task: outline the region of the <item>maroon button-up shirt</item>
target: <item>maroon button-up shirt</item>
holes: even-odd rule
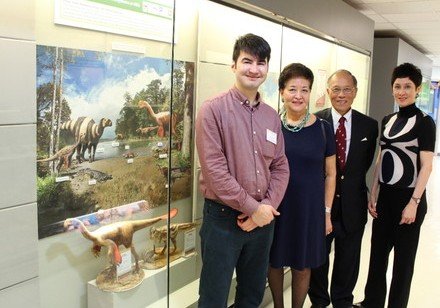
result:
[[[251,107],[245,96],[235,87],[205,102],[199,110],[196,122],[196,141],[201,167],[200,188],[205,198],[216,200],[225,204],[249,216],[255,211],[260,204],[268,204],[277,209],[284,195],[289,178],[289,168],[284,148],[284,142],[280,119],[275,110],[263,102],[258,94],[258,103],[255,107]]]

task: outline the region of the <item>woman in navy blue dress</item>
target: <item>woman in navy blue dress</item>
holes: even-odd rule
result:
[[[290,172],[290,178],[287,190],[279,209],[280,215],[276,218],[274,239],[271,250],[268,279],[274,302],[275,308],[283,306],[283,293],[284,267],[290,267],[292,271],[292,307],[302,307],[309,287],[311,268],[319,267],[325,262],[326,254],[325,238],[332,230],[330,214],[335,188],[336,168],[335,154],[336,150],[333,131],[329,123],[319,119],[308,111],[309,98],[314,77],[310,69],[299,63],[294,63],[285,67],[279,76],[279,88],[284,106],[281,116],[286,154],[289,162]]]

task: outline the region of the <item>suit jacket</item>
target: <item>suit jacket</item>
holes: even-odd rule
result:
[[[357,111],[352,109],[352,121],[350,145],[344,172],[342,173],[337,165],[337,172],[336,189],[332,212],[332,221],[340,221],[346,232],[353,232],[363,228],[367,221],[368,197],[368,189],[366,183],[366,174],[372,163],[375,154],[376,142],[378,135],[378,122],[375,120]],[[333,121],[330,107],[316,113],[318,117],[324,119],[333,125]]]

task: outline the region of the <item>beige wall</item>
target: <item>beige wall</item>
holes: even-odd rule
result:
[[[1,143],[0,152],[0,223],[1,229],[0,246],[2,250],[0,257],[0,307],[16,308],[29,307],[39,307],[38,274],[38,249],[35,166],[36,145],[35,136],[36,119],[35,110],[35,9],[33,1],[23,0],[16,0],[1,6],[0,13],[0,136]]]

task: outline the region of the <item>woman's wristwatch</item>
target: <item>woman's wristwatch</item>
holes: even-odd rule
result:
[[[326,205],[325,210],[325,212],[329,214],[331,213],[331,207],[327,207]]]
[[[411,199],[414,200],[417,205],[419,205],[419,204],[421,200],[421,198],[418,198],[414,196],[411,196]]]

